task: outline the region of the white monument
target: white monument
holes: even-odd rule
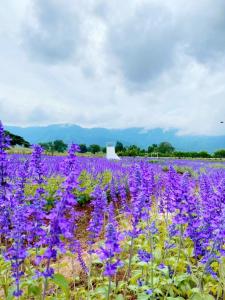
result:
[[[106,158],[109,159],[120,160],[120,157],[116,154],[115,149],[115,144],[111,142],[109,142],[108,144],[107,142],[106,149]]]

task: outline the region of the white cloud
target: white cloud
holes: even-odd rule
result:
[[[125,3],[118,0],[108,2],[88,0],[88,2],[55,0],[38,1],[20,0],[22,1],[9,0],[3,4],[0,16],[0,117],[4,123],[22,125],[60,123],[74,123],[89,127],[98,126],[113,128],[137,127],[150,128],[160,127],[165,129],[176,128],[180,134],[223,134],[223,127],[219,122],[224,119],[225,109],[225,29],[223,15],[225,6],[221,0],[212,2],[208,0],[192,1],[175,0],[163,1],[143,1],[133,0]]]

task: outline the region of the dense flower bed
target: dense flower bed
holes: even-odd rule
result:
[[[125,158],[120,161],[108,161],[103,158],[91,158],[77,157],[76,153],[80,149],[72,144],[67,157],[45,156],[41,147],[37,145],[33,146],[33,155],[6,155],[9,142],[4,136],[3,127],[0,126],[0,285],[0,299],[165,299],[224,299],[225,295],[225,167],[223,163],[180,160],[175,161]]]

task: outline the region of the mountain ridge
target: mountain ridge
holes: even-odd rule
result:
[[[158,144],[161,142],[166,141],[170,142],[178,151],[200,151],[204,150],[211,153],[219,149],[225,148],[225,135],[219,136],[205,136],[189,135],[181,136],[177,135],[178,130],[173,129],[165,131],[160,128],[145,130],[144,128],[134,127],[123,129],[110,129],[98,127],[87,128],[74,124],[50,124],[52,125],[40,126],[31,126],[27,127],[15,126],[5,126],[5,129],[13,133],[21,136],[33,144],[35,143],[52,141],[56,139],[61,139],[68,144],[74,142],[79,144],[84,143],[88,145],[93,144],[97,144],[104,146],[107,142],[114,141],[114,142],[119,141],[127,146],[133,144],[140,146],[138,147],[146,148],[153,143]]]

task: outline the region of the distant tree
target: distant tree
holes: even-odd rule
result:
[[[187,157],[194,158],[210,158],[211,156],[208,152],[204,151],[196,152],[189,152],[175,151],[177,152],[173,152],[173,156],[181,158],[184,157],[189,158]]]
[[[48,142],[48,150],[47,151],[51,153],[53,155],[55,151],[55,149],[54,142]]]
[[[146,152],[146,150],[144,149],[139,149],[138,157],[139,156],[145,156]]]
[[[39,143],[40,146],[47,152],[51,153],[53,155],[55,151],[54,144],[53,142],[46,142],[44,143]]]
[[[225,149],[220,149],[222,150],[218,150],[214,153],[214,157],[219,158],[225,158]]]
[[[66,144],[61,140],[56,140],[52,142],[39,143],[45,151],[51,153],[53,156],[54,152],[64,153],[67,149],[67,144]]]
[[[126,155],[129,156],[139,156],[140,154],[140,148],[135,145],[131,145],[127,148],[126,153]]]
[[[198,158],[199,157],[199,153],[197,152],[188,152],[189,156],[188,157],[194,158]]]
[[[30,147],[30,143],[27,141],[22,137],[18,135],[12,134],[12,133],[8,131],[4,131],[6,136],[9,136],[10,138],[10,142],[11,146],[13,146],[17,145],[22,146],[28,148]]]
[[[88,150],[86,144],[82,144],[78,145],[80,146],[80,153],[86,153]]]
[[[100,152],[101,149],[99,145],[95,144],[93,144],[88,147],[88,151],[94,154],[98,152]]]
[[[202,158],[209,158],[212,156],[206,151],[200,151],[199,153],[199,157]]]
[[[49,147],[48,149],[48,143],[44,143],[42,142],[38,144],[46,151],[48,151]]]
[[[116,142],[115,151],[118,152],[122,152],[124,149],[124,147],[122,143],[118,141]]]
[[[31,146],[29,142],[28,141],[24,141],[23,145],[25,148],[29,148]]]
[[[169,142],[161,142],[158,147],[157,149],[159,150],[157,151],[163,154],[169,154],[173,152],[174,152],[175,149],[174,148]]]
[[[56,140],[53,142],[54,148],[54,150],[60,153],[62,153],[66,151],[68,146],[67,145],[67,144],[62,141],[64,140]]]
[[[158,150],[158,145],[156,144],[151,144],[153,145],[149,146],[147,151],[148,153],[157,152]]]
[[[104,153],[106,153],[106,147],[101,147],[101,151]]]

